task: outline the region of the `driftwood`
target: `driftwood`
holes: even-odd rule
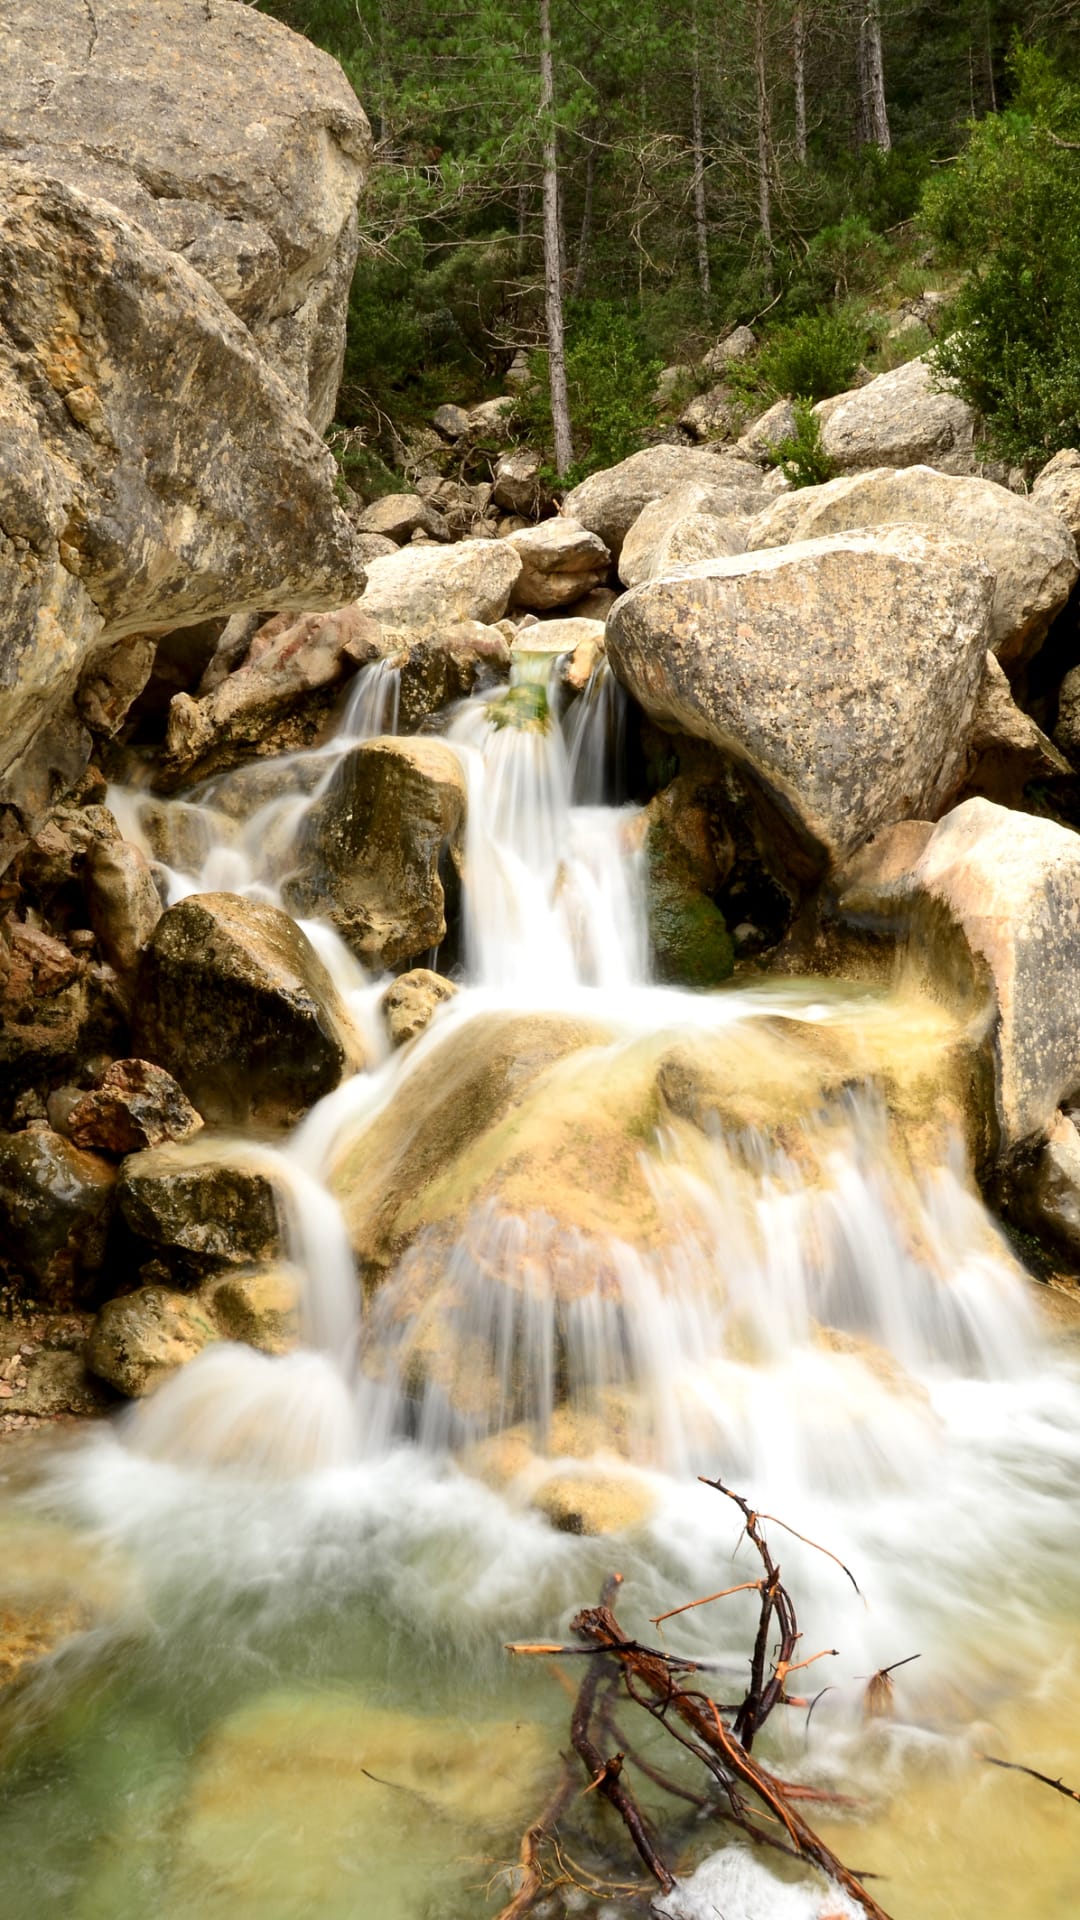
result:
[[[863,1882],[869,1876],[849,1870],[813,1830],[795,1803],[809,1800],[851,1806],[850,1799],[787,1783],[763,1767],[751,1752],[755,1738],[776,1707],[813,1704],[787,1691],[788,1677],[835,1651],[831,1648],[797,1660],[799,1633],[794,1606],[762,1528],[764,1517],[719,1480],[706,1482],[738,1507],[762,1568],[760,1577],[654,1618],[654,1627],[688,1609],[744,1591],[756,1591],[761,1598],[748,1687],[740,1700],[720,1704],[694,1682],[694,1676],[718,1670],[708,1663],[681,1658],[624,1635],[613,1608],[621,1576],[608,1580],[598,1606],[582,1609],[571,1623],[578,1645],[543,1642],[513,1643],[509,1650],[517,1654],[579,1655],[590,1662],[574,1701],[570,1741],[588,1776],[582,1793],[600,1792],[618,1813],[636,1850],[663,1893],[675,1887],[676,1877],[635,1798],[626,1773],[636,1771],[672,1797],[737,1826],[759,1844],[775,1848],[818,1868],[853,1899],[869,1920],[889,1920]],[[701,1793],[678,1782],[634,1752],[615,1722],[613,1700],[616,1691],[645,1711],[704,1766],[711,1791]],[[557,1823],[570,1805],[566,1772],[558,1791],[522,1839],[519,1890],[497,1920],[523,1920],[546,1884],[540,1856],[546,1840],[558,1856]],[[889,1669],[874,1677],[884,1686]],[[850,1570],[837,1563],[859,1591]]]

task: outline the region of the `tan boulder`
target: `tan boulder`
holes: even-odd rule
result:
[[[972,409],[957,395],[937,389],[931,369],[924,358],[916,358],[857,389],[822,402],[814,409],[821,422],[824,451],[841,472],[889,466],[902,468],[924,463],[946,473],[971,474],[977,463],[974,445],[976,420]]]
[[[465,776],[455,751],[440,739],[420,737],[378,739],[357,745],[342,757],[326,794],[314,804],[306,819],[302,870],[286,883],[286,897],[296,912],[327,916],[364,964],[378,970],[417,958],[440,944],[446,933],[445,892],[440,870],[445,860],[458,867],[463,855],[466,797]]]
[[[128,1398],[139,1398],[150,1393],[205,1348],[221,1336],[199,1298],[152,1284],[108,1302],[99,1311],[87,1342],[86,1359],[89,1370]]]
[[[726,494],[730,512],[752,514],[760,504],[757,497],[761,482],[760,468],[731,454],[671,445],[659,445],[632,455],[615,467],[589,476],[566,495],[562,512],[599,536],[616,559],[631,528],[645,507],[687,482],[698,481]]]
[[[752,523],[747,516],[732,512],[730,489],[690,480],[643,508],[624,540],[618,563],[619,578],[629,588],[647,579],[658,578],[700,560],[725,557],[746,550],[746,530]]]
[[[284,1264],[245,1270],[210,1279],[200,1289],[199,1297],[215,1325],[225,1338],[242,1342],[270,1355],[282,1354],[296,1349],[300,1336],[300,1276],[294,1268]]]
[[[188,1286],[212,1268],[249,1266],[277,1258],[280,1252],[282,1232],[277,1182],[256,1157],[209,1137],[195,1143],[174,1143],[129,1155],[121,1169],[116,1191],[119,1211],[130,1232],[167,1265],[176,1284]]]
[[[1030,497],[1033,503],[1045,510],[1054,513],[1064,524],[1075,539],[1080,539],[1080,450],[1069,448],[1057,452],[1037,475],[1032,484]]]
[[[370,564],[360,610],[378,620],[387,632],[410,639],[436,633],[447,625],[463,621],[493,624],[505,614],[522,568],[518,554],[506,540],[475,539],[449,545],[411,545]]]
[[[606,651],[617,676],[659,724],[705,739],[741,766],[792,827],[811,864],[841,860],[888,820],[932,813],[946,804],[963,771],[984,664],[994,578],[970,549],[951,539],[907,526],[849,533],[694,566],[679,576],[643,584],[624,595],[608,618]]]
[[[418,529],[437,540],[449,539],[449,530],[444,519],[430,503],[414,493],[390,493],[371,503],[358,517],[356,524],[360,534],[386,536],[397,546],[406,543]]]
[[[512,605],[539,611],[563,606],[580,598],[605,581],[610,563],[608,550],[597,536],[560,515],[507,536],[522,562],[522,570],[512,590]]]
[[[1014,702],[1007,676],[992,652],[986,656],[986,670],[978,698],[969,750],[969,768],[963,783],[964,795],[978,794],[1006,806],[1022,807],[1025,786],[1030,782],[1070,776],[1070,763],[1027,713]]]
[[[453,983],[430,969],[415,968],[399,976],[383,994],[379,1004],[392,1044],[396,1048],[404,1045],[426,1029],[439,1007],[454,997],[458,990]]]
[[[990,648],[1006,665],[1029,658],[1038,649],[1050,624],[1065,605],[1080,569],[1072,537],[1051,512],[991,481],[977,477],[948,475],[921,464],[898,470],[886,468],[844,476],[817,487],[802,488],[772,503],[750,526],[746,544],[750,551],[821,537],[849,529],[903,523],[942,532],[970,545],[995,573]]]

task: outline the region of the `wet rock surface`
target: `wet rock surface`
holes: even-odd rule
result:
[[[132,1026],[139,1055],[166,1067],[205,1119],[227,1125],[255,1121],[278,1126],[290,1124],[361,1061],[360,1041],[321,960],[299,927],[279,908],[225,894],[192,895],[163,914],[140,965]]]
[[[188,1282],[213,1268],[253,1265],[278,1255],[281,1239],[281,1215],[277,1190],[271,1176],[234,1146],[212,1142],[194,1147],[167,1146],[131,1154],[123,1163],[117,1187],[117,1205],[127,1228],[141,1244],[167,1263],[174,1278],[185,1275]]]
[[[150,1393],[219,1337],[215,1324],[198,1298],[153,1284],[106,1303],[98,1315],[87,1344],[87,1365],[93,1373],[126,1398],[140,1398]]]
[[[0,1255],[9,1278],[28,1295],[58,1306],[72,1305],[90,1288],[104,1261],[107,1230],[114,1197],[115,1171],[105,1160],[81,1150],[43,1124],[0,1137]]]
[[[186,1140],[201,1129],[204,1122],[171,1075],[146,1060],[128,1059],[110,1064],[92,1090],[67,1107],[62,1131],[78,1147],[121,1158],[168,1142]]]

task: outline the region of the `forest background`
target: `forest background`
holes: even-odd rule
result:
[[[985,416],[993,453],[1031,472],[1060,446],[1080,444],[1080,123],[1080,0],[633,0],[258,0],[340,60],[371,118],[375,142],[335,442],[349,478],[367,498],[396,484],[394,451],[401,434],[448,398],[466,405],[500,389],[515,355],[535,352],[533,394],[519,405],[519,429],[572,479],[669,430],[685,394],[717,378],[701,365],[712,343],[740,324],[752,326],[761,350],[728,375],[757,412],[778,394],[815,401],[923,351]],[[934,339],[918,322],[918,300],[929,291],[948,296],[934,311]],[[653,398],[662,366],[686,368],[661,404]]]

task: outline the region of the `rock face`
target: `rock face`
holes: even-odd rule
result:
[[[155,0],[151,13],[125,0],[7,0],[0,25],[0,128],[5,157],[109,203],[198,273],[248,326],[263,357],[283,379],[320,433],[331,421],[341,371],[348,292],[357,250],[356,206],[371,150],[367,119],[336,61],[276,22],[234,0]]]
[[[1072,537],[1056,515],[986,479],[945,475],[923,465],[896,471],[886,468],[839,478],[821,486],[802,489],[774,502],[752,523],[745,542],[750,551],[823,536],[848,529],[902,523],[926,527],[969,543],[996,574],[991,626],[991,648],[1006,665],[1032,657],[1053,619],[1063,608],[1080,570]]]
[[[608,656],[618,677],[659,724],[705,739],[749,771],[818,862],[842,859],[886,821],[938,811],[954,790],[963,768],[984,662],[994,578],[967,546],[916,528],[860,531],[692,567],[681,575],[636,587],[616,604],[607,627]]]
[[[1060,1113],[1051,1127],[1049,1135],[1026,1174],[1010,1212],[1037,1233],[1048,1235],[1075,1259],[1080,1255],[1080,1133],[1072,1119]]]
[[[168,1068],[205,1119],[227,1125],[258,1121],[272,1125],[289,1125],[360,1063],[359,1040],[325,968],[298,925],[281,909],[226,894],[192,895],[164,913],[140,964],[132,1029],[139,1054]]]
[[[413,545],[369,564],[367,582],[361,603],[362,611],[380,621],[387,632],[413,638],[436,633],[444,626],[469,620],[491,625],[504,615],[521,571],[521,560],[507,541],[472,540],[449,546]]]
[[[1058,516],[1076,539],[1080,537],[1080,450],[1070,448],[1059,451],[1041,470],[1032,484],[1031,499],[1038,506]]]
[[[760,504],[761,470],[747,462],[725,454],[677,446],[661,445],[638,452],[611,469],[592,475],[570,491],[563,504],[563,513],[598,535],[616,558],[629,531],[645,507],[687,482],[698,481],[727,495],[728,511],[753,513]]]
[[[700,791],[692,778],[681,775],[650,802],[644,821],[647,916],[653,967],[658,979],[707,990],[731,976],[735,951],[723,916],[712,897],[729,873],[735,853],[731,841],[721,841],[710,814],[708,791]]]
[[[844,472],[885,466],[906,467],[925,463],[945,473],[968,474],[975,465],[974,441],[975,417],[968,404],[953,394],[936,391],[931,370],[924,359],[916,358],[854,391],[820,403],[814,410],[821,420],[823,445],[830,459]]]
[[[310,810],[303,850],[304,871],[285,889],[291,907],[304,914],[326,914],[364,964],[378,970],[417,958],[440,943],[446,934],[445,895],[440,869],[445,857],[453,864],[461,858],[466,807],[465,779],[455,752],[441,740],[422,737],[381,739],[361,744],[344,756],[326,795]]]
[[[220,1336],[205,1306],[197,1299],[153,1284],[106,1303],[98,1315],[87,1344],[87,1364],[93,1373],[130,1399],[148,1394]]]
[[[6,449],[0,481],[0,786],[15,818],[8,821],[9,850],[85,766],[91,740],[69,705],[80,677],[99,651],[149,630],[161,632],[273,600],[279,606],[341,605],[360,585],[349,526],[334,499],[332,459],[241,323],[193,267],[101,201],[37,175],[28,160],[1,169],[0,279],[9,291],[0,330],[0,413]]]
[[[601,539],[566,517],[559,516],[507,536],[523,565],[511,595],[514,606],[541,611],[570,604],[605,582],[611,558]]]
[[[981,995],[993,1010],[987,1040],[993,1071],[996,1136],[991,1148],[1002,1155],[1049,1132],[1059,1107],[1080,1090],[1080,836],[1056,823],[975,798],[964,803],[931,828],[909,823],[883,834],[856,861],[845,883],[844,904],[861,918],[914,918],[912,962],[939,994],[958,981],[969,1002]]]

